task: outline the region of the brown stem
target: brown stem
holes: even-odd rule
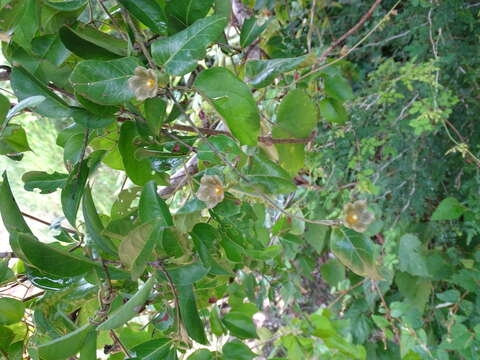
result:
[[[110,335],[114,341],[116,345],[118,345],[127,358],[130,358],[130,354],[129,354],[128,350],[114,331],[115,330],[110,330]]]
[[[25,217],[29,218],[43,224],[48,226],[52,226],[52,223],[49,222],[41,219],[29,214],[22,212],[20,213]],[[70,233],[76,234],[77,232],[74,230],[67,228],[63,227],[59,227],[63,230]]]
[[[357,24],[339,38],[332,44],[330,46],[320,57],[319,60],[320,61],[326,58],[332,50],[339,46],[343,41],[358,30],[366,21],[373,13],[376,8],[378,7],[382,0],[376,0],[372,5],[368,11],[364,14]]]

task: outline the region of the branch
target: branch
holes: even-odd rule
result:
[[[190,132],[199,133],[206,135],[225,135],[230,137],[234,137],[230,132],[222,130],[218,130],[206,128],[196,128],[192,126],[178,125],[171,125],[165,124],[164,127],[173,129],[178,130]],[[310,137],[306,138],[274,138],[267,136],[262,136],[258,137],[258,141],[267,144],[306,144],[313,140],[312,139],[314,132]]]
[[[12,252],[0,252],[0,259],[5,259],[12,258],[16,257],[14,253]]]
[[[29,218],[43,224],[48,226],[52,226],[52,223],[49,222],[36,217],[26,213],[22,212],[20,213],[25,217]],[[61,226],[60,228],[65,231],[71,233],[76,234],[78,233],[74,230],[67,228]]]
[[[373,13],[376,8],[378,7],[382,0],[376,0],[372,5],[368,11],[362,17],[357,24],[335,41],[334,42],[320,57],[319,60],[320,61],[326,58],[331,51],[337,47],[347,38],[356,32],[366,21]]]

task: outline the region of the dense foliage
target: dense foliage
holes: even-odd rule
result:
[[[0,355],[8,359],[187,359],[191,360],[306,359],[478,359],[480,351],[480,250],[479,160],[480,3],[461,0],[361,1],[267,0],[0,0],[0,32],[5,63],[0,68],[0,145],[1,165],[18,170],[29,151],[45,157],[35,170],[22,173],[23,191],[15,191],[6,170],[0,184],[0,211],[12,251],[0,255]],[[57,195],[65,216],[52,222],[36,212],[34,219],[51,227],[46,237],[33,230],[27,202],[32,192]],[[64,171],[49,172],[48,154],[36,140],[52,138],[63,150]],[[35,291],[22,299],[15,296],[15,288],[32,283]],[[33,128],[24,121],[27,116],[41,126]]]

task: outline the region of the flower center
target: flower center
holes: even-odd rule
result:
[[[359,218],[357,214],[353,213],[354,214],[349,214],[346,219],[348,223],[352,224],[356,224],[359,220]]]
[[[215,194],[218,195],[222,193],[223,189],[221,187],[217,186],[216,188],[215,186]]]
[[[148,79],[146,83],[146,86],[150,88],[153,88],[155,84],[155,81],[152,79]]]

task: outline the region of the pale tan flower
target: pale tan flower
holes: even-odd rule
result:
[[[201,180],[201,184],[196,194],[197,198],[206,203],[208,208],[213,208],[224,199],[224,191],[223,184],[221,180],[218,176],[214,175],[204,175]]]
[[[373,222],[374,218],[374,214],[367,209],[367,202],[364,200],[358,200],[353,203],[347,203],[344,207],[343,211],[344,213],[343,223],[346,227],[354,230],[358,232],[363,232],[367,230],[369,224]]]
[[[158,80],[157,75],[155,71],[151,69],[147,69],[139,66],[134,71],[135,75],[131,77],[128,81],[129,88],[134,92],[136,98],[140,101],[144,101],[145,99],[154,97],[157,95],[158,87]]]

